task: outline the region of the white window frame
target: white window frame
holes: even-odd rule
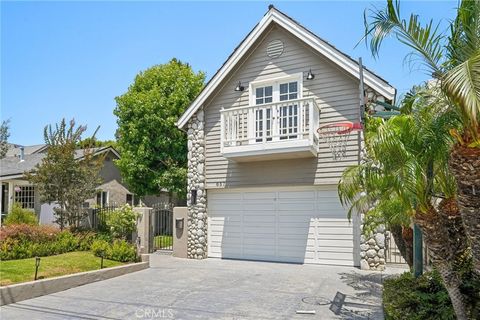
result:
[[[95,201],[96,199],[96,204],[98,207],[98,201],[97,201],[99,193],[100,193],[100,207],[104,207],[104,203],[103,198],[104,200],[104,194],[106,194],[106,199],[105,206],[109,206],[109,191],[101,190],[97,190],[96,196]]]
[[[249,85],[249,103],[251,107],[258,107],[275,105],[275,104],[287,102],[289,100],[280,101],[280,84],[297,81],[297,99],[303,99],[303,72],[295,73],[295,74],[264,79],[250,82]],[[266,86],[272,86],[272,102],[264,104],[256,105],[256,89],[259,87],[264,87]],[[251,112],[249,122],[251,123],[249,135],[251,138],[248,143],[263,143],[272,141],[272,140],[260,142],[257,141],[256,134],[256,116],[253,108],[250,108]],[[274,133],[278,133],[277,122],[278,115],[272,111],[271,118],[272,122],[270,130]],[[274,137],[273,141],[280,141],[279,137]],[[265,122],[265,113],[263,118]],[[297,117],[301,116],[298,113]],[[300,119],[296,120],[300,122]]]
[[[256,87],[262,87],[272,85],[273,89],[273,94],[272,103],[277,103],[281,102],[280,99],[280,83],[296,81],[298,82],[298,95],[297,99],[303,98],[303,73],[298,73],[290,75],[264,79],[250,82],[249,85],[250,98],[249,100],[250,106],[256,106]]]
[[[14,203],[19,203],[22,207],[24,209],[35,210],[36,190],[35,186],[33,185],[15,185],[14,188]],[[17,187],[21,189],[21,191],[17,192],[15,190]],[[22,193],[27,193],[25,194]]]

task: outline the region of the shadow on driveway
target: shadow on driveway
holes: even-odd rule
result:
[[[384,319],[382,304],[383,281],[386,276],[379,272],[377,273],[362,274],[355,271],[339,273],[340,280],[354,290],[348,294],[338,291],[336,292],[335,296],[330,299],[318,296],[314,297],[306,297],[301,301],[307,305],[320,306],[329,306],[329,310],[336,316],[341,319],[356,320]]]

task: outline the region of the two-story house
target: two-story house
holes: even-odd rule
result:
[[[356,215],[350,222],[337,194],[337,184],[345,168],[359,162],[362,142],[362,130],[352,132],[348,140],[344,157],[334,159],[327,144],[318,133],[318,128],[326,124],[348,121],[359,124],[361,116],[361,79],[367,95],[381,101],[392,102],[397,91],[382,78],[365,68],[361,71],[358,63],[275,8],[271,5],[268,11],[229,57],[178,121],[177,126],[188,133],[188,257],[199,259],[210,257],[304,263],[358,266],[360,262],[360,222]]]

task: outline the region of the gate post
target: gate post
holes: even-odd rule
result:
[[[153,239],[153,235],[151,221],[151,208],[145,207],[135,207],[134,210],[138,215],[137,222],[137,250],[138,254],[147,254],[153,252],[153,245],[152,247]]]

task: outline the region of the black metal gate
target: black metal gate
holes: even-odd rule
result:
[[[152,206],[152,213],[151,218],[153,229],[153,246],[154,250],[173,251],[173,205],[169,203],[160,203]]]
[[[385,234],[385,255],[386,263],[397,264],[406,264],[406,262],[402,256],[399,249],[398,248],[390,231],[387,230]]]

